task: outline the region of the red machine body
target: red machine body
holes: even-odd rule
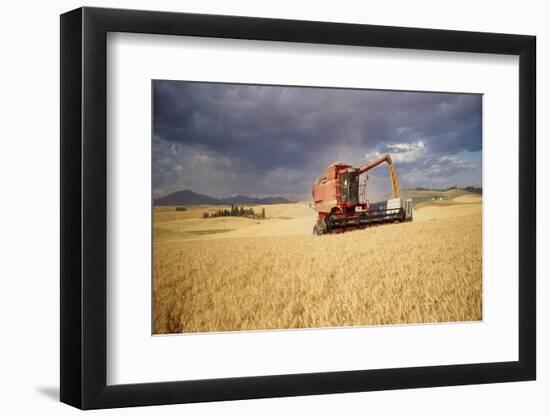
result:
[[[359,203],[359,195],[355,196],[349,196],[347,192],[346,187],[350,182],[359,181],[359,176],[358,169],[346,164],[339,162],[335,162],[327,168],[326,176],[320,179],[314,184],[312,193],[315,206],[315,210],[319,213],[319,218],[323,219],[329,214],[354,214],[357,208],[368,210],[368,200],[363,203]]]
[[[412,200],[406,200],[402,201],[399,197],[399,188],[397,176],[390,154],[386,154],[359,168],[355,168],[350,165],[340,162],[336,162],[328,166],[325,177],[320,178],[314,183],[312,192],[314,207],[318,214],[318,220],[313,231],[317,235],[365,227],[374,223],[397,221],[412,220]],[[393,199],[371,205],[367,198],[367,184],[359,184],[360,175],[385,162],[388,164],[392,183]]]

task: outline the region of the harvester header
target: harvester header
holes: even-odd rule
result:
[[[367,227],[374,224],[408,221],[412,221],[412,200],[401,200],[400,191],[396,170],[390,155],[385,154],[359,168],[355,168],[350,165],[338,162],[329,165],[325,176],[319,179],[314,183],[312,192],[315,209],[318,213],[318,219],[313,231],[314,234],[318,235]],[[360,176],[384,162],[388,164],[390,174],[393,198],[389,200],[371,204],[367,197],[367,183],[360,184]]]

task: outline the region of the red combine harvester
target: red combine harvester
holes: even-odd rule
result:
[[[397,176],[390,154],[385,154],[374,161],[365,165],[360,168],[356,168],[340,162],[336,162],[328,166],[326,176],[318,179],[314,184],[312,192],[314,204],[314,208],[318,213],[318,219],[313,231],[313,235],[320,235],[364,228],[376,224],[395,222],[412,221],[412,199],[401,200]],[[393,196],[393,199],[370,204],[367,198],[367,186],[366,181],[360,185],[360,175],[385,162],[389,165]]]

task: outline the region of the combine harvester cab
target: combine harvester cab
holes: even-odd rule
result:
[[[359,169],[340,162],[335,162],[329,166],[325,177],[320,178],[314,183],[312,192],[314,207],[318,214],[318,219],[313,231],[313,235],[318,235],[341,232],[369,227],[376,224],[412,221],[413,217],[413,204],[411,199],[401,199],[397,175],[390,154],[386,154]],[[391,178],[393,198],[385,201],[370,204],[367,198],[367,190],[366,183],[360,185],[359,176],[384,162],[388,164]]]

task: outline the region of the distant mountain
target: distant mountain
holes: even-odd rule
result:
[[[154,200],[154,205],[217,205],[222,204],[218,199],[205,195],[199,194],[187,189],[182,191],[175,192],[160,198]]]
[[[256,198],[242,195],[220,199],[201,194],[195,193],[194,191],[187,189],[188,190],[179,191],[154,200],[154,205],[158,206],[175,205],[250,205],[273,204],[279,204],[290,203],[290,201],[282,197],[276,197]]]

